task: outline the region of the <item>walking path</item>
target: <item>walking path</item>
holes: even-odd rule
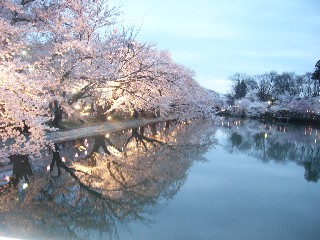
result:
[[[111,133],[127,129],[146,125],[157,122],[172,120],[177,119],[173,117],[157,117],[159,118],[149,119],[144,118],[134,119],[130,119],[122,121],[106,122],[101,124],[90,126],[73,129],[74,130],[62,131],[50,132],[46,134],[47,139],[52,141],[56,143],[62,142],[75,139],[104,134]]]
[[[65,131],[50,132],[46,134],[46,138],[56,143],[87,137],[104,134],[117,132],[128,129],[147,125],[153,123],[171,120],[178,119],[175,117],[159,117],[157,118],[152,118],[148,119],[144,118],[132,119],[111,122],[107,122],[95,125],[83,127]],[[12,171],[12,165],[7,165],[0,168],[0,172],[2,175],[8,171]],[[2,184],[0,181],[0,185]],[[9,174],[4,174],[7,175]],[[0,178],[1,180],[1,175]]]

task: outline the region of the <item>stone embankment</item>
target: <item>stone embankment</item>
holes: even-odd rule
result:
[[[145,118],[131,119],[119,121],[111,121],[89,126],[76,128],[71,130],[50,132],[46,134],[46,138],[54,143],[58,143],[76,139],[99,135],[103,135],[108,133],[112,133],[124,130],[143,126],[154,123],[173,120],[178,119],[175,117],[159,117],[155,118]],[[12,170],[12,165],[7,165],[0,167],[0,172],[2,175]],[[0,178],[1,180],[1,175]]]
[[[131,119],[119,121],[107,122],[95,125],[83,127],[78,128],[66,131],[62,131],[50,132],[46,134],[47,139],[56,143],[63,142],[75,139],[93,136],[103,134],[112,133],[120,131],[127,129],[143,126],[153,123],[158,122],[167,121],[177,119],[174,117],[158,117],[156,118],[147,118]]]

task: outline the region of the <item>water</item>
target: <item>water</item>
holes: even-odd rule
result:
[[[61,145],[61,154],[70,166],[71,160],[77,162],[72,166],[77,179],[72,177],[63,170],[60,178],[49,178],[47,173],[30,182],[27,194],[19,190],[20,199],[10,203],[17,195],[1,194],[1,236],[56,239],[233,239],[320,239],[320,231],[318,227],[320,220],[320,189],[318,181],[320,174],[320,141],[317,128],[313,126],[295,126],[287,124],[267,124],[254,121],[226,120],[222,123],[190,122],[180,125],[164,123],[124,132],[98,139],[94,138],[84,139]],[[111,155],[98,153],[88,168],[88,157],[97,147],[96,143],[102,144],[98,152],[103,153],[103,141]],[[79,181],[86,185],[81,187]],[[36,171],[41,172],[41,166]],[[52,174],[57,175],[56,169]]]

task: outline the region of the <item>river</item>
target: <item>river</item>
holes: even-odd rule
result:
[[[221,121],[212,121],[194,120],[181,123],[165,122],[105,135],[65,142],[59,145],[62,161],[59,175],[57,164],[51,173],[46,169],[50,162],[43,161],[39,165],[36,159],[31,161],[33,175],[27,186],[21,182],[17,190],[1,191],[0,235],[25,239],[198,239],[264,239],[268,240],[277,239],[320,239],[320,231],[318,227],[320,220],[320,187],[318,182],[320,174],[320,134],[315,126],[294,125],[286,123],[265,123],[251,120],[235,119],[225,119]],[[46,158],[51,159],[52,153]]]

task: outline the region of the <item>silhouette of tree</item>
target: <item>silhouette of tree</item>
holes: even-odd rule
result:
[[[315,69],[313,73],[312,72],[312,77],[310,77],[314,80],[315,80],[319,81],[320,84],[320,61],[320,60],[318,60],[315,66]]]

